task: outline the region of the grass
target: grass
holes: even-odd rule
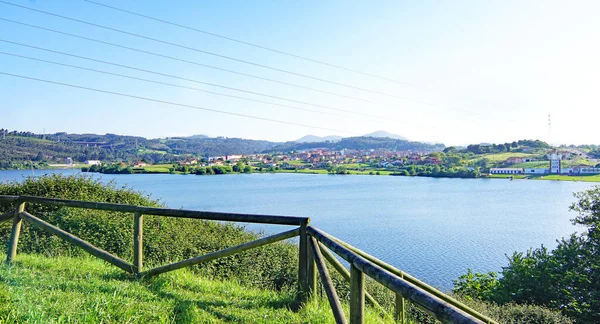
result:
[[[14,265],[0,264],[0,323],[19,323],[23,322],[40,323],[193,323],[334,323],[333,315],[326,300],[317,298],[308,303],[297,312],[289,310],[294,300],[294,292],[278,292],[245,287],[231,281],[219,281],[203,278],[185,269],[161,275],[155,278],[138,280],[118,269],[91,257],[76,258],[64,257],[49,257],[19,254]],[[365,323],[394,323],[391,318],[383,319],[367,306]],[[3,261],[6,255],[0,254]],[[348,317],[347,304],[345,310]]]
[[[147,172],[158,173],[169,173],[169,169],[173,167],[173,164],[155,164],[157,165],[152,165],[143,167],[143,169],[147,171]]]
[[[516,168],[523,168],[527,169],[532,168],[549,168],[550,166],[550,162],[548,161],[536,161],[532,162],[525,162],[512,165],[511,167]]]
[[[593,182],[600,182],[600,175],[578,176],[553,175],[544,175],[546,176],[541,176],[531,177],[531,179],[538,180],[545,180],[566,181],[572,181]]]
[[[486,175],[485,178],[507,179],[508,179],[512,177],[514,179],[526,179],[529,177],[526,175],[522,175],[512,174],[514,175],[508,174],[489,174],[491,175]]]
[[[480,155],[475,159],[473,160],[479,160],[483,158],[485,158],[492,162],[501,162],[511,157],[529,157],[534,156],[534,154],[518,152],[506,152],[502,153],[496,153],[490,154]]]

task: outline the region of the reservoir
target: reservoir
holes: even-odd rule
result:
[[[572,193],[592,188],[594,184],[581,182],[486,179],[454,179],[414,177],[287,174],[240,174],[207,176],[154,174],[118,175],[89,174],[105,182],[114,181],[118,187],[126,185],[160,200],[169,207],[211,211],[298,216],[311,217],[311,225],[321,229],[443,290],[451,290],[453,281],[470,268],[477,272],[499,271],[508,263],[506,255],[543,245],[553,249],[556,245],[556,240],[584,229],[572,225],[570,221],[576,214],[569,211],[569,205],[575,201]],[[31,171],[0,171],[0,181],[18,180],[33,173]],[[273,233],[288,227],[241,224],[252,230]],[[75,170],[35,170],[36,176],[52,172],[71,174],[80,173]]]

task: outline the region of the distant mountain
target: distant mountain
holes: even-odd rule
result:
[[[313,135],[307,135],[293,142],[301,143],[305,143],[324,142],[328,141],[335,142],[339,141],[344,137],[338,136],[333,136],[335,135],[329,136],[321,137]]]
[[[390,133],[386,131],[380,130],[371,133],[363,135],[363,137],[368,137],[387,138],[385,137],[394,139],[403,140],[407,141],[408,139],[405,137],[395,134]]]

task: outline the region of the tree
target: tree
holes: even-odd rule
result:
[[[559,240],[556,249],[550,251],[544,246],[524,253],[516,252],[509,258],[509,265],[503,268],[501,278],[495,283],[488,283],[495,278],[469,273],[459,278],[455,285],[455,292],[466,294],[470,297],[504,304],[513,302],[525,304],[537,304],[558,310],[582,323],[600,323],[600,186],[574,195],[578,200],[569,207],[579,215],[572,220],[573,224],[586,226],[587,230],[581,234],[574,233],[570,237]]]

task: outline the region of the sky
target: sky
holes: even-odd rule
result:
[[[382,129],[413,140],[458,145],[483,142],[502,143],[522,139],[540,139],[556,144],[600,144],[597,128],[600,119],[598,78],[600,74],[599,1],[442,1],[312,1],[136,1],[98,0],[94,1],[201,30],[372,75],[361,74],[135,16],[80,0],[0,0],[0,72],[110,92],[100,92],[0,74],[0,128],[46,133],[60,132],[137,135],[152,138],[200,134],[277,141],[295,140],[307,134],[356,136]],[[134,36],[13,6],[7,2],[143,36]],[[17,57],[6,53],[139,78],[132,79]],[[13,42],[136,68],[135,70],[18,45]],[[10,22],[5,19],[89,38],[78,38]],[[130,47],[136,51],[93,41],[89,39]],[[234,98],[198,91],[203,90],[245,98]]]

